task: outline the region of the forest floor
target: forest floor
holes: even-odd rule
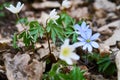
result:
[[[101,55],[104,55],[104,53],[109,53],[110,51],[114,52],[119,51],[120,47],[120,4],[120,0],[71,0],[72,4],[72,6],[71,8],[67,10],[67,12],[71,17],[76,19],[76,21],[83,19],[89,24],[91,29],[95,32],[99,32],[101,34],[99,39],[98,41],[100,45],[99,52],[100,50]],[[37,41],[41,43],[36,43],[36,45],[37,49],[33,50],[29,47],[29,48],[24,47],[23,43],[21,42],[17,44],[22,48],[19,50],[17,50],[12,47],[12,39],[15,32],[19,32],[23,29],[20,24],[17,24],[16,21],[16,16],[4,8],[2,11],[1,9],[0,12],[4,12],[4,16],[0,16],[0,80],[8,80],[8,78],[6,78],[11,76],[6,76],[6,69],[10,72],[8,73],[15,74],[11,72],[9,71],[10,68],[10,67],[5,65],[7,65],[7,60],[14,58],[14,60],[19,61],[21,60],[20,64],[24,65],[27,60],[29,60],[27,54],[26,57],[22,57],[21,53],[22,54],[26,53],[29,54],[31,62],[31,66],[30,64],[29,67],[33,66],[32,63],[32,59],[38,59],[43,57],[49,53],[48,49],[48,45],[46,39],[40,39]],[[19,13],[20,17],[27,17],[29,21],[36,20],[40,23],[44,23],[46,16],[48,16],[50,11],[55,8],[56,8],[59,14],[59,8],[61,4],[62,0],[21,0],[25,5],[21,12]],[[106,75],[104,74],[106,73],[101,73],[97,71],[94,69],[90,70],[89,71],[90,68],[84,65],[82,65],[83,69],[86,69],[89,70],[88,73],[86,73],[86,75],[88,79],[86,80],[117,80],[117,70],[112,76]],[[51,43],[54,54],[55,53],[57,54],[54,56],[58,56],[59,52],[59,45],[57,50],[56,49],[56,45],[53,45],[52,41]],[[6,0],[6,2],[3,0],[4,1],[0,1],[0,5],[2,5],[4,3],[8,2],[16,4],[17,0]],[[42,71],[45,67],[46,66],[43,67],[39,66],[39,64],[44,65],[46,65],[45,64],[41,62],[38,64],[37,64],[37,60],[34,64],[37,66],[42,68],[37,69]],[[37,76],[34,73],[33,77]],[[28,73],[32,74],[31,73],[30,70]],[[37,74],[41,74],[42,76],[42,72]],[[79,60],[78,63],[80,64]],[[28,68],[28,69],[29,70],[31,68]],[[58,43],[59,44],[59,40]]]

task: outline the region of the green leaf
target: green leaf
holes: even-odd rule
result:
[[[28,23],[29,23],[27,18],[22,18],[18,20],[17,23],[25,24],[27,27]]]
[[[51,37],[54,43],[55,43],[56,39],[56,34],[54,28],[51,30]]]
[[[17,37],[16,33],[14,33],[13,42],[13,46],[14,48],[18,48],[17,43]]]
[[[45,32],[43,27],[36,21],[32,21],[31,23],[30,21],[30,31],[31,35],[39,36],[38,37],[40,36],[42,39],[42,37]],[[38,35],[36,35],[36,34],[37,34]]]
[[[24,36],[25,32],[26,31],[22,32],[21,35],[20,33],[18,38],[20,39]]]
[[[74,67],[72,71],[71,70],[71,74],[70,77],[71,75],[71,80],[85,80],[84,75],[83,75],[85,71],[82,70],[81,71],[79,67]]]

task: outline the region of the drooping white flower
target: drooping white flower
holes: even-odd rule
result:
[[[56,23],[57,25],[56,20],[61,16],[57,15],[56,9],[53,9],[50,13],[49,15],[48,22],[51,20],[55,21],[53,22]]]
[[[74,52],[75,48],[79,46],[78,44],[74,43],[73,45],[69,45],[69,39],[66,39],[64,42],[64,43],[61,47],[59,58],[65,61],[67,62],[65,63],[69,63],[67,64],[72,65],[73,64],[72,59],[75,60],[79,60],[80,57]]]
[[[79,45],[83,46],[83,50],[89,49],[87,50],[90,52],[91,52],[93,48],[94,46],[94,48],[98,48],[99,46],[97,42],[94,41],[97,40],[100,35],[99,33],[96,33],[92,35],[92,30],[88,30],[88,31],[80,34],[82,35],[78,37],[79,42],[80,40]]]
[[[62,6],[63,10],[65,8],[70,8],[71,4],[71,2],[67,0],[65,0],[62,2]]]
[[[6,9],[15,14],[20,12],[20,11],[23,7],[25,5],[20,3],[22,2],[18,2],[15,8],[11,3],[9,6],[10,7],[5,7]]]

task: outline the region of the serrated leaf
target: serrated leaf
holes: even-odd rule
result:
[[[17,23],[19,23],[23,24],[28,25],[28,23],[29,23],[27,18],[22,18],[18,20]]]
[[[20,33],[18,38],[20,39],[24,36],[25,32],[22,32],[21,35]]]

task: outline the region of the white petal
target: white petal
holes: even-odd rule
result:
[[[69,41],[71,41],[69,39],[65,39],[64,44],[65,45],[69,45]]]
[[[90,40],[90,38],[92,35],[92,31],[93,30],[89,29],[85,32],[88,40],[89,38]]]
[[[83,50],[87,49],[88,47],[88,51],[91,52],[92,50],[92,46],[88,43],[83,46]]]
[[[12,5],[11,4],[9,8],[13,10],[17,8]]]
[[[54,9],[50,12],[50,16],[52,16],[56,15],[56,11],[55,13],[56,9]]]
[[[97,42],[92,41],[91,43],[90,41],[91,45],[95,48],[98,48],[99,46]]]
[[[73,53],[69,56],[74,60],[79,60],[80,58],[77,54]]]
[[[24,5],[23,3],[19,9],[19,13],[21,9],[22,9]]]
[[[64,0],[62,3],[62,7],[65,8],[69,8],[71,6],[71,2],[66,0]]]
[[[76,38],[80,41],[85,41],[85,39],[81,37]]]
[[[91,38],[90,40],[96,40],[100,35],[100,33],[95,33]]]
[[[77,48],[77,47],[82,46],[86,44],[86,42],[77,42],[72,45]]]
[[[21,5],[21,2],[18,2],[16,6],[17,9],[19,9]]]
[[[62,61],[63,60],[66,58],[61,54],[60,53],[59,57]]]
[[[85,29],[86,32],[89,28],[89,25],[87,25]]]
[[[82,30],[84,30],[86,27],[86,22],[83,21],[81,25]]]
[[[75,24],[74,27],[75,30],[79,30],[80,28],[81,27],[77,24]]]
[[[16,12],[16,8],[12,5],[8,6],[10,7],[4,7],[7,9],[11,12],[14,13]]]
[[[89,43],[87,43],[83,46],[83,50],[86,50],[87,48],[87,44]]]
[[[90,44],[86,47],[88,47],[88,51],[91,52],[92,50],[92,46]]]
[[[86,32],[81,32],[81,37],[85,39],[88,39],[85,33]]]
[[[66,64],[72,65],[73,63],[71,59],[70,58],[66,58],[65,61],[68,63]]]

